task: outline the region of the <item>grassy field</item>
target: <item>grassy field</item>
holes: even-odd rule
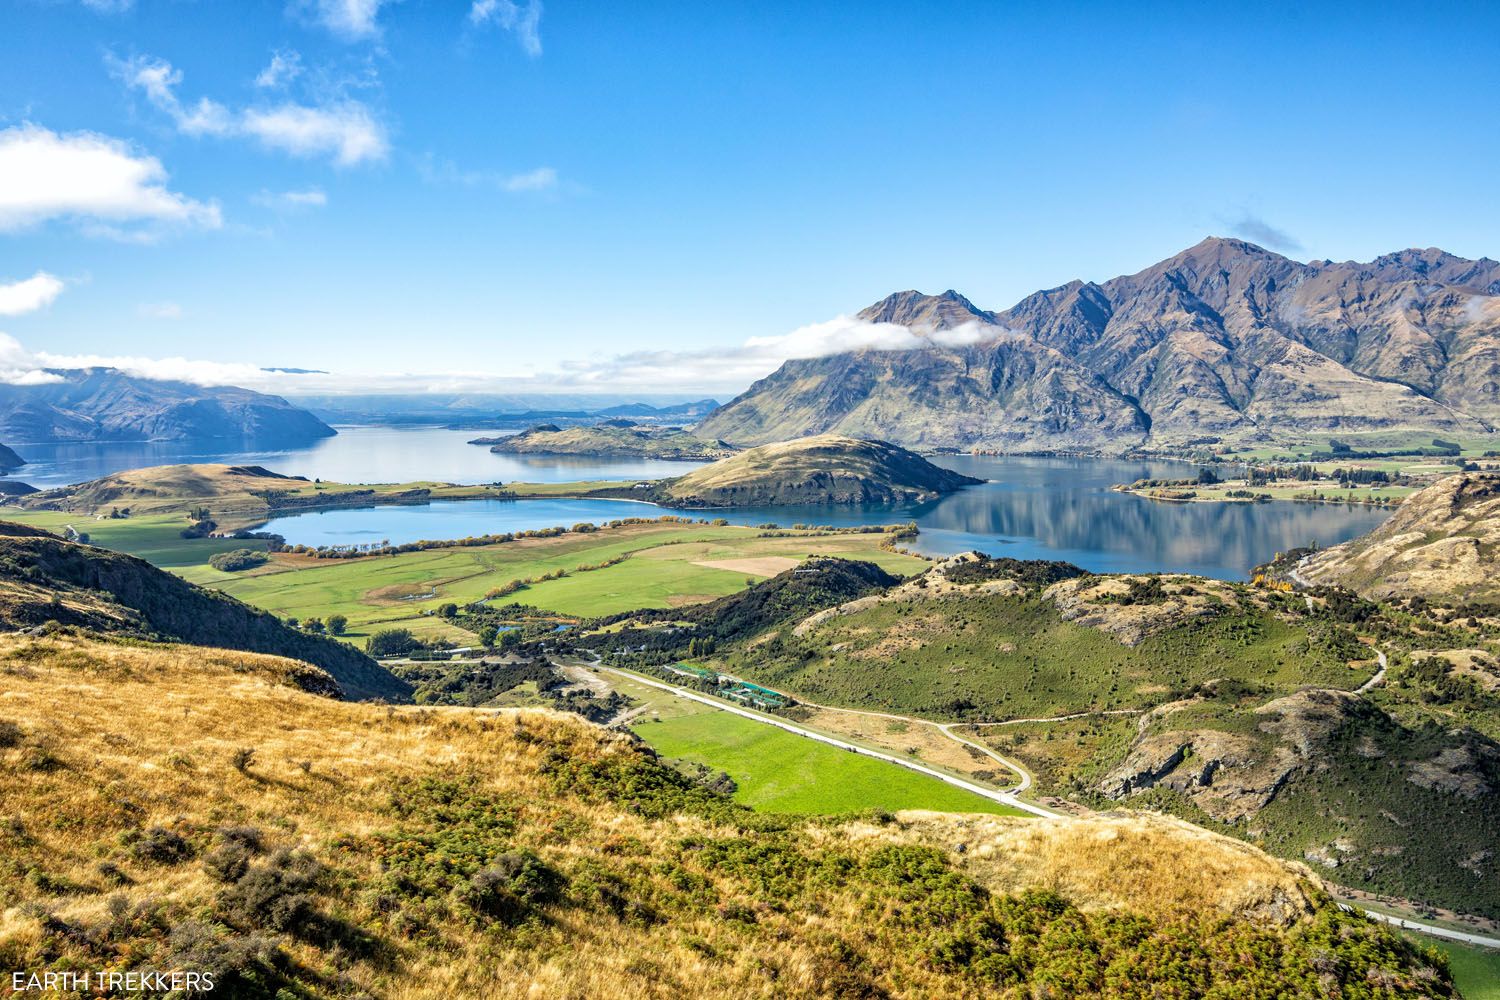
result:
[[[281,553],[259,568],[231,574],[206,565],[213,554],[238,548],[264,548],[263,541],[180,537],[188,522],[181,513],[144,514],[123,519],[96,520],[77,514],[4,508],[0,516],[62,533],[70,524],[100,546],[135,555],[198,584],[222,590],[257,607],[300,619],[343,613],[349,620],[350,639],[358,641],[376,627],[408,627],[420,635],[465,639],[467,633],[427,614],[445,603],[470,604],[503,584],[562,571],[569,575],[529,586],[506,598],[563,615],[589,617],[642,608],[665,608],[727,595],[816,554],[871,560],[893,573],[916,573],[926,561],[880,549],[884,534],[761,536],[757,528],[680,522],[634,524],[594,532],[518,540],[498,545],[434,549],[353,560],[321,560]]]
[[[1419,943],[1437,948],[1448,955],[1454,980],[1466,1000],[1500,1000],[1500,950],[1487,949],[1416,935],[1409,935]]]
[[[836,748],[729,713],[713,710],[636,724],[634,731],[665,756],[694,762],[728,773],[739,786],[734,799],[763,811],[812,814],[838,814],[875,808],[888,811],[910,809],[1019,815],[1017,811],[908,769]]]
[[[265,549],[265,543],[252,540],[181,538],[181,531],[191,523],[180,513],[139,515],[128,518],[95,520],[92,515],[50,511],[31,511],[5,506],[0,508],[0,519],[27,524],[62,534],[68,526],[88,535],[92,544],[140,557],[161,568],[189,575],[185,572],[199,566],[208,573],[207,560],[218,552],[247,548]]]

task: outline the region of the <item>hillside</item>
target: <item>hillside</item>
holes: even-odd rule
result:
[[[980,481],[939,467],[916,454],[881,441],[860,440],[836,435],[823,435],[754,448],[713,463],[680,477],[658,483],[651,498],[670,505],[700,507],[818,504],[885,503],[930,499]]]
[[[304,443],[337,433],[309,412],[293,406],[282,398],[235,387],[213,387],[137,377],[112,368],[49,370],[52,380],[26,385],[0,384],[0,438],[20,442],[149,441],[214,439],[270,443]]]
[[[970,725],[966,735],[1030,766],[1042,791],[1104,810],[1121,804],[1166,810],[1316,866],[1342,884],[1500,920],[1491,885],[1500,875],[1492,837],[1500,817],[1500,648],[1483,638],[1484,627],[1436,627],[1433,621],[1329,592],[1313,597],[1186,576],[1094,576],[1063,564],[956,557],[911,580],[807,595],[800,620],[779,614],[737,614],[738,629],[679,615],[677,631],[639,627],[591,640],[645,667],[686,656],[711,669],[760,683],[809,703]],[[1355,691],[1377,676],[1373,638],[1380,637],[1391,664],[1375,687]],[[717,603],[726,622],[754,591]],[[771,594],[777,580],[755,588]]]
[[[9,472],[26,464],[25,460],[12,449],[4,445],[0,445],[0,472]]]
[[[85,483],[30,493],[9,501],[22,509],[102,516],[180,515],[187,518],[207,509],[212,528],[222,533],[257,525],[277,514],[345,506],[417,503],[439,498],[460,498],[495,495],[496,491],[484,486],[469,487],[435,482],[396,484],[352,485],[278,474],[259,466],[230,466],[222,463],[146,467],[117,473]]]
[[[1500,476],[1463,474],[1447,477],[1407,498],[1392,517],[1367,535],[1305,557],[1295,568],[1295,578],[1315,583],[1339,584],[1372,598],[1422,597],[1430,599],[1485,603],[1500,599],[1500,580],[1496,573],[1497,546],[1500,542]]]
[[[289,628],[274,616],[220,593],[196,587],[137,558],[64,540],[43,530],[0,521],[0,628],[29,629],[52,622],[115,634],[174,641],[288,657],[309,663],[327,672],[347,697],[407,700],[410,687],[362,653],[342,643]]]
[[[544,455],[579,455],[680,460],[716,460],[732,454],[736,449],[719,442],[701,440],[680,428],[646,426],[621,416],[592,425],[561,428],[554,424],[540,424],[518,434],[491,438],[478,438],[469,443],[489,446],[493,453]]]
[[[64,636],[0,638],[0,658],[16,664],[0,714],[0,788],[8,834],[0,843],[0,892],[15,904],[0,923],[0,959],[8,969],[162,968],[211,973],[216,996],[584,997],[701,998],[1147,996],[1455,997],[1444,967],[1382,926],[1335,908],[1311,878],[1248,847],[1166,820],[1146,817],[1047,822],[915,813],[828,821],[755,815],[664,766],[632,739],[546,712],[394,709],[317,699],[283,683],[286,662],[193,648],[148,648]],[[86,808],[88,823],[57,822]]]
[[[1101,283],[1078,281],[1033,294],[1003,313],[986,312],[952,291],[937,297],[901,292],[860,312],[861,320],[905,324],[931,345],[906,352],[862,351],[791,361],[698,424],[695,432],[745,446],[827,432],[879,438],[909,447],[1014,450],[1083,449],[1116,452],[1140,445],[1171,446],[1206,437],[1241,443],[1273,442],[1295,433],[1413,430],[1447,434],[1481,433],[1500,423],[1500,385],[1491,376],[1500,324],[1500,262],[1464,260],[1434,249],[1402,251],[1367,263],[1297,262],[1239,240],[1211,238],[1148,269]]]

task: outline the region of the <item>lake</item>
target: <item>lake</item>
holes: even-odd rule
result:
[[[331,545],[442,539],[671,513],[707,518],[722,517],[738,525],[805,523],[840,526],[915,521],[921,530],[913,548],[930,555],[948,555],[972,549],[1019,559],[1063,559],[1097,572],[1181,571],[1224,579],[1244,579],[1254,566],[1287,549],[1308,544],[1332,545],[1369,531],[1382,522],[1388,511],[1355,505],[1294,504],[1174,504],[1155,502],[1109,490],[1113,483],[1183,475],[1185,466],[1157,462],[1027,457],[938,456],[936,463],[990,481],[928,503],[872,506],[749,507],[709,511],[681,511],[628,501],[583,499],[444,501],[418,506],[360,508],[308,513],[273,520],[263,529],[283,535],[290,544]],[[546,481],[605,477],[600,470],[629,471],[609,478],[632,479],[674,474],[651,470],[660,466],[689,467],[691,463],[546,464]],[[434,468],[397,477],[489,481],[489,476],[439,474],[435,469],[447,460],[434,448]],[[481,468],[500,457],[474,447]],[[509,478],[544,478],[528,463],[531,474]],[[320,471],[325,478],[350,478]]]
[[[668,477],[681,474],[701,463],[655,461],[616,461],[591,458],[509,456],[491,453],[487,447],[466,444],[473,438],[513,433],[514,429],[502,430],[341,426],[337,436],[294,447],[238,446],[230,442],[200,442],[94,443],[15,446],[27,463],[5,478],[44,488],[84,482],[129,469],[168,464],[215,463],[264,466],[276,472],[342,482],[367,483],[433,480],[468,484],[501,481],[556,482]]]

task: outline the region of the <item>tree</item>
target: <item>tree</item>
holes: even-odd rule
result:
[[[496,627],[491,625],[486,625],[479,631],[478,636],[481,645],[487,648],[492,648],[495,644],[498,635],[498,631]]]
[[[520,642],[520,634],[518,630],[514,629],[508,629],[499,635],[499,645],[502,650],[507,650],[517,646]]]
[[[304,624],[304,628],[309,632],[315,634],[323,634],[326,628],[324,623],[321,619],[314,617],[307,620]]]
[[[458,607],[456,603],[449,602],[440,606],[438,612],[443,618],[452,619],[457,617],[458,613]]]
[[[406,655],[421,647],[421,644],[408,629],[399,628],[397,629],[387,629],[375,632],[368,641],[367,650],[370,655],[377,657]]]
[[[344,635],[347,629],[348,621],[347,616],[340,614],[331,614],[326,620],[327,631],[332,635],[339,636]]]

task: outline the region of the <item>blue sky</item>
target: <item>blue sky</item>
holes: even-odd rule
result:
[[[347,387],[551,386],[732,392],[806,339],[838,341],[831,322],[898,288],[959,289],[984,307],[1003,308],[1036,288],[1136,271],[1213,233],[1242,235],[1298,258],[1364,259],[1407,246],[1438,245],[1467,257],[1499,253],[1500,9],[1493,5],[893,3],[569,3],[562,0],[267,0],[0,0],[0,332],[0,369],[75,357],[134,358],[140,370],[244,382],[259,365],[331,369]]]

